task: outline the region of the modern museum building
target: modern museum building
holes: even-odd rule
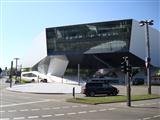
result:
[[[65,26],[45,28],[45,34],[46,50],[46,54],[44,58],[38,61],[33,67],[33,69],[45,74],[50,74],[50,75],[62,77],[64,75],[67,68],[76,69],[79,64],[81,69],[92,69],[96,70],[104,68],[108,68],[108,69],[112,68],[116,69],[120,71],[120,68],[123,56],[128,56],[130,63],[133,67],[140,67],[145,68],[146,50],[146,37],[145,26],[140,26],[138,21],[131,19],[124,19],[126,20],[121,20],[101,22],[82,24]],[[151,65],[156,68],[160,68],[160,32],[153,27],[149,26],[149,41],[150,45]]]

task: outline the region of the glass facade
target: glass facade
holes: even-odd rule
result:
[[[126,52],[129,51],[129,47],[130,41],[131,31],[132,21],[131,19],[129,20],[112,21],[108,22],[92,23],[88,24],[76,25],[60,27],[48,28],[46,29],[47,45],[47,51],[48,55],[61,54],[66,54],[81,53],[86,54],[103,53],[122,52],[122,51]]]

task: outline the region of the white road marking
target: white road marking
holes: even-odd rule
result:
[[[148,118],[143,118],[143,120],[148,120],[152,118],[150,117],[146,117]]]
[[[81,107],[88,107],[88,105],[81,105]]]
[[[141,119],[137,119],[140,120],[150,120],[151,119],[160,117],[160,115],[155,115],[157,116],[143,118]]]
[[[125,105],[127,103],[121,103],[121,105]]]
[[[24,117],[16,117],[12,119],[16,120],[21,120],[26,118]]]
[[[68,106],[63,106],[62,108],[66,109],[67,108],[71,108]]]
[[[42,108],[42,110],[50,110],[52,108]]]
[[[22,97],[20,98],[27,99],[32,98],[30,97]]]
[[[70,115],[81,114],[85,114],[89,112],[91,113],[98,112],[102,112],[108,110],[113,110],[117,108],[107,108],[109,109],[104,109],[94,110],[82,111],[75,113],[76,112],[72,112],[64,114],[58,114],[48,115],[34,116],[30,116],[26,117],[26,118],[22,116],[23,117],[16,117],[11,119],[16,120],[20,120],[23,119],[21,120],[26,119],[35,119],[40,117],[44,118],[51,117],[54,115],[55,116],[59,116]],[[74,106],[65,106],[59,107],[49,108],[37,109],[39,108],[32,109],[28,110],[30,109],[26,109],[18,110],[22,112],[27,111],[31,111],[29,110],[34,111],[42,110],[55,109],[69,108],[72,107],[86,107],[89,105],[82,105],[78,106],[76,105]],[[8,110],[8,112],[17,112],[15,111],[19,112],[16,110]],[[2,118],[4,119],[0,119],[1,120],[10,120],[10,118]],[[160,115],[156,115],[158,116],[153,116],[155,117],[159,117]],[[143,118],[143,120],[147,120],[147,118]],[[4,112],[6,111],[2,111],[0,112]]]
[[[22,112],[29,111],[28,109],[21,109],[23,110],[19,110]]]
[[[132,106],[141,106],[150,105],[159,104],[160,102],[156,102],[158,103],[150,103],[140,104],[136,104]]]
[[[82,112],[78,112],[78,114],[83,114],[88,112],[86,111],[80,111]]]
[[[39,111],[41,109],[31,109],[31,111]]]
[[[55,116],[63,116],[65,114],[55,114]]]
[[[67,113],[67,115],[75,115],[77,113]]]
[[[102,112],[107,110],[106,109],[101,109],[98,111]]]
[[[110,108],[107,110],[115,110],[117,108]]]
[[[144,106],[146,104],[138,104],[138,106]]]
[[[29,119],[39,118],[39,116],[28,116],[28,120]]]
[[[51,108],[54,109],[60,109],[60,107],[53,107],[55,108]]]
[[[17,106],[24,105],[33,104],[37,103],[41,103],[45,102],[54,101],[52,100],[46,99],[44,100],[31,102],[20,103],[14,104],[4,105],[0,105],[0,108],[9,107]]]
[[[42,115],[43,118],[50,117],[52,117],[52,115]]]
[[[8,110],[8,112],[16,112],[18,110]]]
[[[72,108],[79,107],[77,105],[71,107],[74,107]]]
[[[10,120],[10,118],[0,118],[0,120]]]
[[[97,110],[89,110],[89,112],[97,112]]]
[[[160,117],[160,115],[157,115],[155,116],[152,117],[155,118]]]
[[[0,111],[0,113],[4,113],[6,111]]]

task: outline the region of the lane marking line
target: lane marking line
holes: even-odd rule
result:
[[[107,110],[115,110],[117,108],[110,108]]]
[[[41,109],[31,109],[31,111],[39,111]]]
[[[88,105],[82,105],[79,107],[88,107]]]
[[[97,110],[89,110],[89,112],[97,112]]]
[[[54,109],[60,109],[60,107],[53,107],[55,108],[51,108]]]
[[[6,111],[0,111],[0,113],[4,113]]]
[[[107,110],[106,109],[101,109],[98,111],[102,112]]]
[[[45,118],[48,117],[52,117],[54,115],[42,115],[41,117]]]
[[[23,99],[29,99],[33,97],[31,97],[19,97]]]
[[[42,110],[50,110],[52,108],[42,108]]]
[[[39,116],[28,116],[28,120],[29,119],[39,118]]]
[[[143,118],[143,120],[148,120],[152,118],[150,117],[146,117],[148,118]]]
[[[16,112],[18,110],[8,110],[8,112]]]
[[[21,109],[23,110],[19,110],[22,112],[29,111],[28,109]]]
[[[0,105],[0,108],[9,107],[17,106],[24,105],[32,104],[39,103],[48,102],[53,100],[45,99],[45,100],[39,101],[30,102],[20,103],[14,104],[4,105]]]
[[[65,109],[70,108],[70,106],[64,106],[61,108]]]
[[[155,118],[160,117],[160,115],[157,115],[155,116],[152,117]]]
[[[77,113],[67,113],[67,115],[75,115]]]
[[[55,116],[63,116],[65,114],[55,114]]]
[[[78,112],[78,114],[84,114],[88,112],[86,111],[80,111],[82,112]]]
[[[71,107],[74,107],[72,108],[79,107],[77,105]]]
[[[24,117],[16,117],[12,119],[16,120],[21,120],[26,118]]]
[[[0,118],[0,120],[10,120],[10,118]]]

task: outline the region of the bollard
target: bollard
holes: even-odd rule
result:
[[[73,97],[75,100],[75,87],[73,87]]]
[[[11,66],[9,80],[10,78],[10,89],[12,86],[12,80],[13,68],[13,61],[11,61]]]

